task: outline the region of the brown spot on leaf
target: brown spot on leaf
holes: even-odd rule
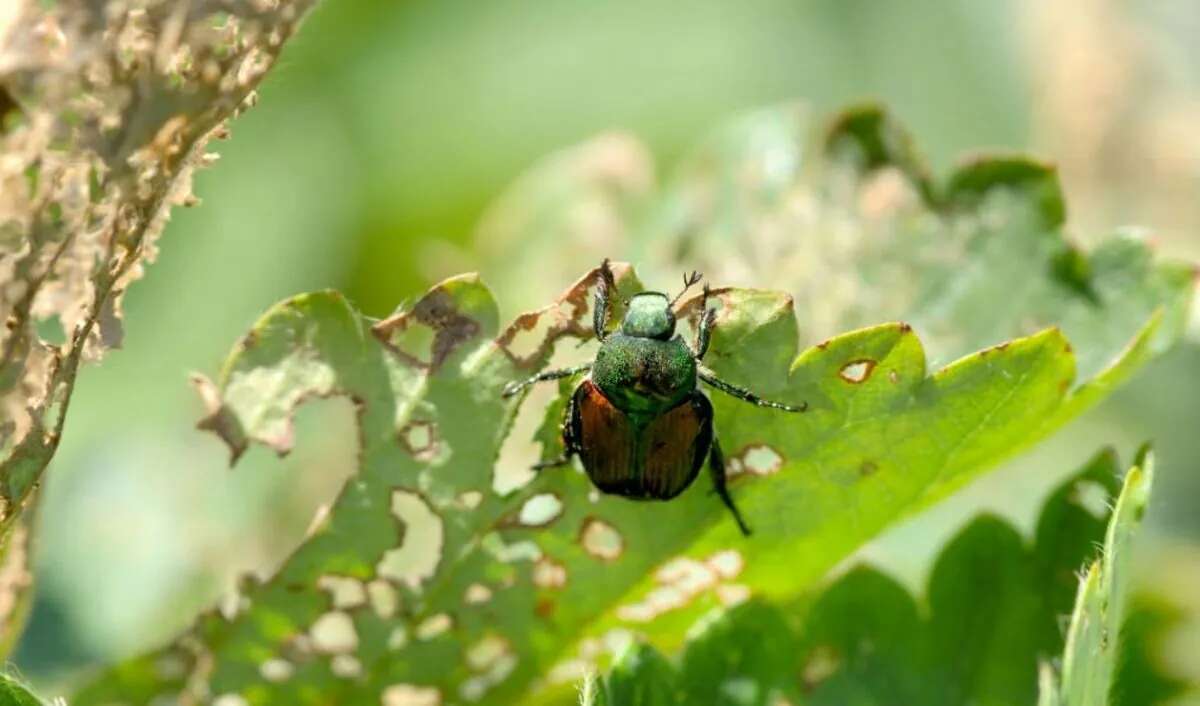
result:
[[[860,466],[859,471],[861,477],[868,477],[875,474],[878,471],[879,467],[877,463],[871,460],[864,460]]]
[[[520,314],[496,339],[497,346],[520,368],[531,368],[541,363],[559,338],[570,336],[586,340],[593,337],[591,314],[591,293],[603,277],[601,267],[595,267],[565,291],[556,302],[540,309]],[[616,281],[621,281],[632,274],[632,269],[627,263],[609,263]],[[517,337],[537,332],[532,343],[521,347],[529,352],[518,351],[516,344]],[[614,319],[620,304],[619,298],[613,290],[612,301]]]
[[[912,326],[904,321],[899,324],[899,331],[903,334],[908,334],[912,332]]]
[[[429,421],[419,420],[410,422],[398,432],[398,438],[402,446],[417,459],[423,461],[428,461],[438,454],[439,440],[435,423]]]
[[[459,345],[475,337],[481,330],[480,323],[460,312],[452,295],[440,286],[432,289],[410,309],[393,315],[374,325],[371,331],[393,354],[410,365],[435,372]],[[407,334],[415,334],[413,324],[427,327],[433,333],[433,341],[429,343],[428,360],[423,359],[418,353],[405,349],[404,340]]]
[[[195,373],[190,376],[190,381],[200,397],[207,414],[197,422],[197,429],[213,432],[226,443],[231,452],[230,465],[234,465],[248,447],[248,440],[244,429],[237,415],[224,404],[219,389],[210,379],[200,373]]]
[[[556,605],[555,601],[549,598],[543,598],[538,600],[535,606],[535,611],[538,616],[547,619],[551,617],[555,611]]]
[[[839,376],[845,381],[852,384],[859,384],[866,381],[870,376],[877,363],[874,359],[864,358],[850,361],[844,364],[839,371]]]

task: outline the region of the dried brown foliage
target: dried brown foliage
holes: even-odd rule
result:
[[[0,318],[5,323],[0,333],[0,542],[8,534],[35,493],[42,473],[57,447],[79,363],[96,360],[121,341],[121,295],[156,255],[156,243],[173,205],[192,205],[192,170],[216,159],[206,146],[226,134],[226,121],[255,100],[254,89],[297,26],[312,0],[68,0],[54,4],[17,0],[0,8]]]

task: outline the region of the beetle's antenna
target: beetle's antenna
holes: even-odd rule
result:
[[[690,288],[696,284],[702,279],[703,275],[697,271],[692,271],[690,274],[686,273],[683,276],[683,288],[675,298],[670,303],[670,305],[673,309],[674,306]]]

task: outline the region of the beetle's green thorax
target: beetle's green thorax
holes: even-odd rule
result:
[[[591,378],[616,407],[634,416],[652,416],[667,410],[682,402],[696,388],[697,372],[696,363],[691,351],[678,335],[667,341],[618,333],[609,336],[600,347],[592,366]]]
[[[658,292],[643,292],[631,297],[621,328],[621,333],[633,337],[649,338],[664,341],[669,341],[675,332],[676,320],[671,308],[670,301],[666,295]]]

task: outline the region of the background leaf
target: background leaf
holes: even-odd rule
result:
[[[1063,652],[1061,677],[1054,676],[1049,665],[1045,666],[1039,703],[1072,706],[1108,705],[1115,679],[1131,575],[1131,545],[1145,512],[1153,479],[1153,453],[1146,448],[1127,475],[1107,528],[1101,557],[1088,566],[1081,580]]]
[[[645,679],[682,685],[672,704],[708,703],[723,706],[769,705],[782,699],[799,704],[1011,704],[1034,703],[1040,663],[1064,648],[1059,617],[1069,610],[1079,567],[1096,554],[1096,546],[1104,538],[1110,504],[1120,490],[1115,457],[1107,451],[1073,474],[1045,501],[1030,543],[1011,524],[992,516],[978,516],[949,542],[937,559],[922,597],[917,599],[891,577],[865,565],[851,568],[813,599],[778,608],[754,601],[727,610],[718,608],[694,626],[674,668],[659,655],[641,660],[663,665]],[[621,673],[626,693],[632,693],[629,668],[618,659],[609,680]],[[610,706],[635,702],[610,697]]]
[[[7,675],[0,675],[0,706],[43,706],[44,702],[36,697],[19,681]]]

